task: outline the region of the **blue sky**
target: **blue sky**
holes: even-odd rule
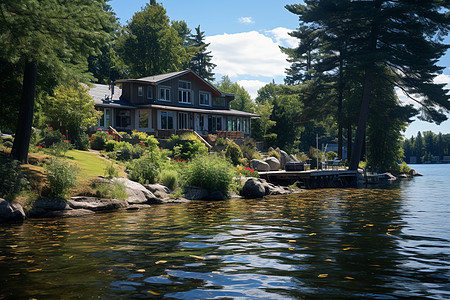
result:
[[[158,3],[162,3],[168,15],[171,20],[184,20],[192,30],[199,25],[206,36],[206,41],[211,44],[208,49],[212,51],[213,61],[217,66],[214,71],[218,80],[224,75],[228,75],[232,81],[237,82],[247,90],[254,99],[259,88],[270,82],[283,83],[285,75],[284,71],[289,65],[284,54],[280,52],[278,46],[295,47],[298,42],[287,34],[298,27],[298,17],[285,9],[284,5],[300,3],[300,0],[226,0],[192,0],[188,1],[176,0],[157,0]],[[129,19],[150,0],[111,0],[110,4],[122,24],[126,24]],[[416,136],[417,132],[430,130],[434,132],[450,133],[450,120],[438,125],[416,120],[412,123],[405,132],[406,137]],[[438,77],[439,82],[450,84],[450,52],[441,60],[441,65],[446,67],[444,74]],[[406,98],[400,95],[401,100]],[[446,41],[450,43],[450,37]]]

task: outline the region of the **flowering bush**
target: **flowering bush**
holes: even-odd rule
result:
[[[51,127],[47,127],[41,131],[41,139],[38,143],[38,145],[43,147],[44,148],[49,148],[51,145],[56,144],[61,142],[66,138],[57,130],[55,130]]]
[[[100,129],[99,129],[92,135],[90,139],[90,143],[91,149],[98,150],[103,150],[107,141],[110,140],[109,133]]]
[[[251,168],[240,165],[236,167],[236,171],[235,169],[237,177],[238,176],[251,177],[259,177],[259,176],[258,172]]]

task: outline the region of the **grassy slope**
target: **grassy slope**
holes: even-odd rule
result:
[[[71,161],[75,161],[80,169],[78,175],[79,181],[83,181],[91,179],[98,176],[103,176],[105,169],[110,163],[108,160],[94,153],[89,152],[85,151],[75,150],[70,150],[66,152],[66,157]]]

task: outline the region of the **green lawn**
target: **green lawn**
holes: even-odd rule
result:
[[[108,160],[93,153],[85,151],[75,150],[70,150],[65,154],[67,159],[75,161],[80,169],[79,174],[78,172],[78,177],[80,181],[88,180],[98,176],[103,176],[105,172],[105,167],[111,163]]]

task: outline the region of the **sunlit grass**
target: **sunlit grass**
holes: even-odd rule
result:
[[[110,165],[110,162],[106,159],[95,154],[90,152],[77,150],[69,150],[65,155],[68,159],[77,163],[79,169],[78,176],[78,181],[84,181],[92,179],[99,176],[104,176],[105,168]]]

